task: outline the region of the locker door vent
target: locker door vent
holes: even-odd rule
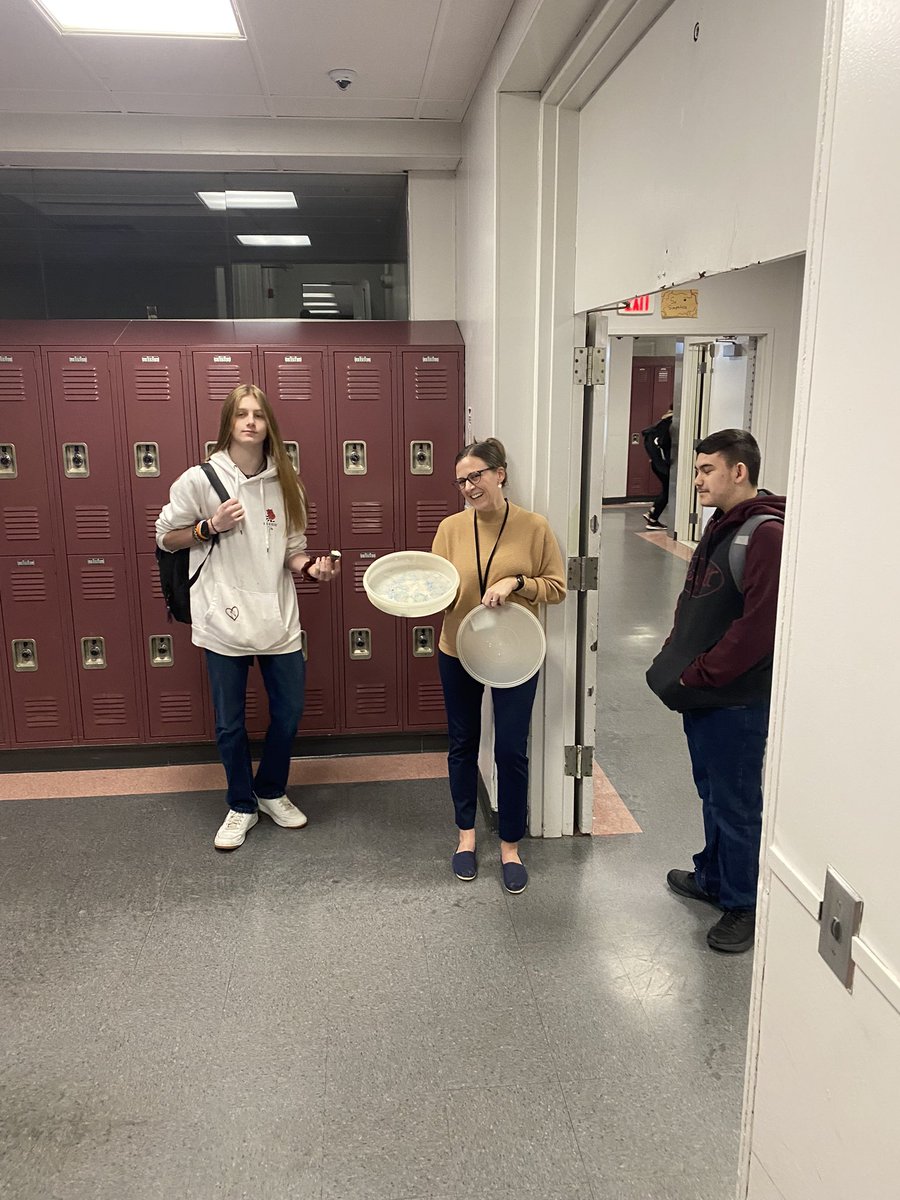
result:
[[[316,595],[319,590],[319,585],[316,581],[311,579],[306,574],[299,578],[296,574],[293,576],[294,580],[295,591],[298,597],[299,602],[304,595]]]
[[[163,692],[159,696],[157,713],[162,723],[169,723],[177,725],[189,722],[193,715],[193,699],[190,692]]]
[[[85,365],[80,367],[67,366],[62,369],[62,398],[67,402],[101,401],[101,397],[96,367]]]
[[[308,402],[314,399],[311,367],[301,364],[292,364],[280,363],[277,370],[277,383],[279,399],[283,401]]]
[[[0,368],[0,401],[25,401],[27,397],[25,387],[24,374],[22,368],[13,364],[7,364]]]
[[[215,364],[211,363],[206,365],[206,388],[208,400],[215,403],[222,403],[237,386],[242,383],[240,364]]]
[[[376,685],[378,686],[356,687],[356,707],[359,714],[372,715],[384,714],[388,709],[386,685]]]
[[[7,507],[3,511],[5,533],[8,540],[15,541],[37,540],[40,536],[40,526],[38,509],[33,507]]]
[[[253,688],[248,688],[246,696],[246,718],[249,722],[254,720],[261,714],[261,698],[258,692]]]
[[[351,530],[354,534],[374,536],[382,533],[384,529],[384,510],[381,502],[373,501],[353,501],[351,505]]]
[[[95,568],[82,568],[81,575],[81,589],[83,598],[87,600],[117,600],[117,593],[115,572],[109,569]]]
[[[76,537],[83,540],[89,540],[97,538],[109,539],[111,535],[110,516],[109,508],[104,507],[75,506],[75,519]]]
[[[313,689],[307,689],[305,698],[304,709],[304,717],[319,717],[325,714],[324,693],[322,688],[315,688]]]
[[[46,577],[42,570],[17,571],[13,570],[11,574],[11,585],[12,597],[15,602],[33,603],[47,601]]]
[[[56,728],[60,722],[58,703],[53,697],[26,699],[23,706],[24,710],[26,727],[30,729],[45,728]]]
[[[317,504],[309,500],[308,504],[307,523],[306,535],[308,539],[317,537],[319,533],[318,510]]]
[[[164,364],[154,366],[141,366],[136,369],[133,376],[134,398],[139,401],[158,402],[172,400],[171,380],[169,367]]]
[[[112,693],[96,695],[92,699],[93,720],[97,725],[108,726],[125,724],[127,717],[127,709],[124,695]]]
[[[443,711],[444,707],[443,689],[440,683],[423,683],[419,685],[417,692],[418,709],[422,711],[436,712]]]
[[[378,401],[382,399],[382,376],[378,369],[373,367],[348,366],[346,374],[347,399],[351,401]]]
[[[442,401],[447,399],[448,391],[448,372],[445,366],[435,365],[429,366],[417,365],[415,371],[415,399],[425,401]]]
[[[356,592],[365,594],[365,589],[362,582],[364,574],[370,563],[364,562],[354,564],[353,569],[353,587]]]
[[[416,505],[416,531],[420,534],[435,534],[438,526],[443,519],[450,514],[449,506],[443,502],[418,501]]]
[[[157,505],[147,507],[145,511],[146,515],[146,528],[148,536],[155,544],[156,536],[156,520],[160,510]]]

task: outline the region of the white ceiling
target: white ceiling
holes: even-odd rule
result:
[[[264,118],[424,119],[451,122],[461,121],[514,0],[234,0],[247,36],[246,41],[60,35],[31,0],[3,0],[0,24],[0,114],[150,114],[181,117]],[[332,68],[352,68],[358,76],[345,94],[327,76]]]

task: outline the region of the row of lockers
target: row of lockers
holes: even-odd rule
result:
[[[0,744],[11,746],[197,741],[214,735],[202,655],[190,642],[190,627],[167,622],[155,563],[155,521],[176,475],[203,458],[217,435],[220,404],[237,383],[255,381],[266,390],[310,494],[310,551],[343,550],[343,576],[332,586],[296,580],[307,659],[307,704],[300,735],[442,729],[445,721],[436,661],[439,618],[405,622],[378,612],[367,602],[361,576],[371,560],[394,549],[429,547],[438,522],[460,504],[451,477],[462,428],[461,348],[440,346],[361,348],[230,346],[175,348],[144,343],[137,347],[7,346],[0,325],[0,611],[6,656],[0,679]],[[264,732],[267,714],[263,682],[254,669],[248,694],[248,727],[252,735]]]

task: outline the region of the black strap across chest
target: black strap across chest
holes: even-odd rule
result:
[[[480,552],[480,547],[477,516],[477,511],[473,509],[473,522],[476,557],[480,594],[483,599],[485,593],[492,563],[509,516],[509,502],[505,501],[506,510],[495,542],[488,559],[484,572],[482,572]]]

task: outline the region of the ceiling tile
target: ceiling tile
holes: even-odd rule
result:
[[[422,97],[429,100],[466,100],[471,96],[488,60],[514,0],[445,0],[447,7],[447,19],[441,21],[436,41],[430,57]]]
[[[71,53],[69,45],[36,10],[29,0],[12,0],[8,10],[4,3],[2,38],[0,42],[0,78],[5,89],[29,88],[66,91],[91,89],[97,86],[97,82],[75,54]]]
[[[78,53],[101,83],[115,91],[194,93],[221,95],[236,91],[242,94],[261,94],[261,89],[248,44],[243,41],[106,37],[92,36],[78,38]]]
[[[412,118],[417,115],[417,101],[413,99],[365,99],[344,94],[331,98],[316,99],[293,97],[275,96],[269,101],[274,115],[281,117],[309,117],[359,119],[379,119]]]
[[[260,95],[245,95],[230,93],[226,95],[189,94],[164,92],[115,92],[114,96],[117,103],[128,113],[236,117],[269,116],[265,98]]]
[[[46,114],[107,112],[120,112],[119,103],[110,93],[102,89],[69,91],[34,88],[0,89],[0,113],[23,113]]]

